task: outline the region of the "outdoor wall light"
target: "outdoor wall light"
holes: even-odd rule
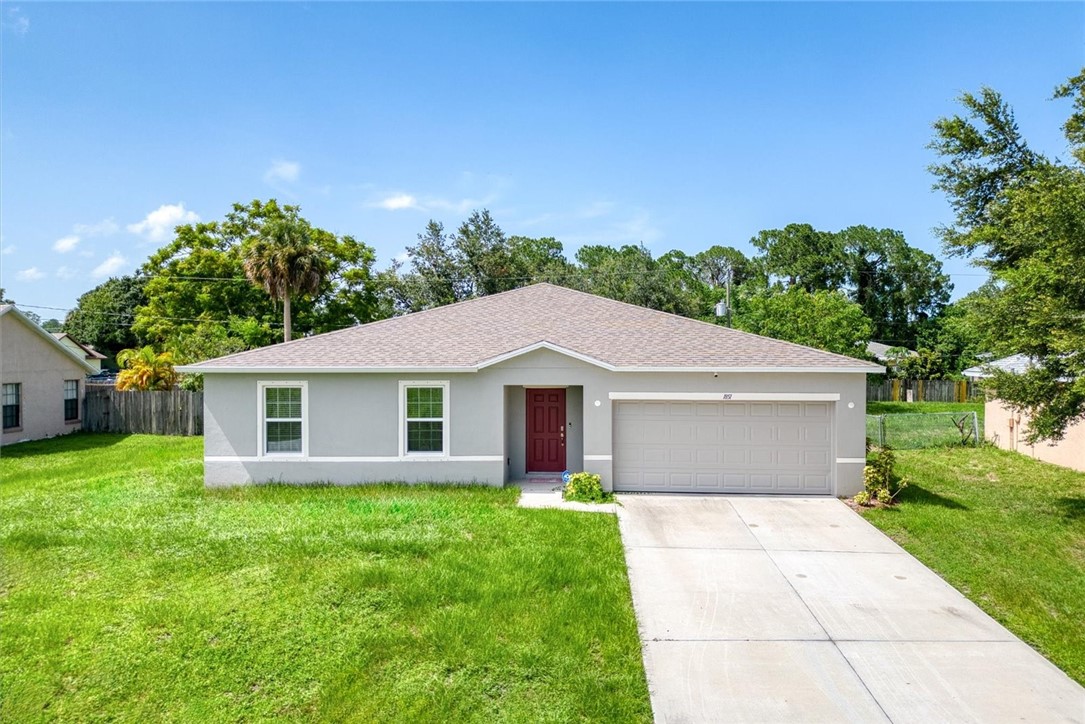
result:
[[[849,402],[848,404],[848,408],[851,409],[852,409],[855,407],[855,403],[853,402]]]
[[[600,400],[596,400],[595,399],[594,404],[596,407],[600,407],[601,406],[601,402]]]

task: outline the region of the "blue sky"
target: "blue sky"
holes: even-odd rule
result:
[[[951,219],[944,197],[930,189],[930,123],[956,110],[955,96],[986,84],[1003,92],[1032,146],[1053,156],[1068,156],[1060,129],[1069,104],[1049,100],[1053,87],[1085,65],[1085,3],[1061,4],[698,4],[301,4],[6,4],[2,11],[0,283],[19,304],[66,308],[107,276],[132,272],[183,221],[220,219],[233,202],[272,197],[299,205],[313,224],[369,242],[385,267],[434,217],[454,229],[474,208],[489,208],[506,233],[559,237],[570,256],[583,243],[643,243],[658,254],[673,248],[694,252],[719,242],[745,249],[756,231],[802,221],[830,231],[857,224],[901,229],[912,244],[938,253],[932,228]],[[959,296],[983,281],[966,260],[946,260]],[[64,313],[35,308],[45,318]]]

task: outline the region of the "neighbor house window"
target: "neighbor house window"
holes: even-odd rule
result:
[[[79,401],[78,397],[79,385],[79,380],[64,380],[64,421],[74,421],[79,419]]]
[[[296,383],[263,383],[261,387],[262,393],[262,419],[263,453],[267,455],[290,454],[301,455],[306,452],[305,437],[304,403],[305,385]]]
[[[22,385],[17,382],[10,382],[3,385],[3,429],[17,428],[23,417],[23,392]]]
[[[2,414],[2,423],[3,429],[20,428],[21,418],[21,385],[18,383],[7,383],[2,385],[2,401],[3,405]]]
[[[448,382],[414,382],[401,384],[401,390],[403,407],[402,430],[404,439],[402,449],[405,455],[446,455],[448,435]]]

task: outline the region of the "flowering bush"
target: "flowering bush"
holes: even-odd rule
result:
[[[599,475],[585,472],[580,472],[572,475],[563,488],[563,499],[570,501],[603,503],[613,501],[614,497],[613,493],[604,491],[601,484],[601,479]]]

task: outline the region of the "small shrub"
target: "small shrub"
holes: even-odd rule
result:
[[[853,498],[854,502],[860,505],[869,506],[878,503],[885,505],[893,504],[897,496],[907,485],[907,481],[898,477],[894,472],[895,456],[888,446],[874,446],[868,448],[868,462],[864,469],[864,489]]]
[[[585,472],[580,472],[572,475],[563,488],[563,498],[568,501],[598,503],[605,503],[614,501],[613,493],[604,491],[601,484],[601,479],[599,475]]]

